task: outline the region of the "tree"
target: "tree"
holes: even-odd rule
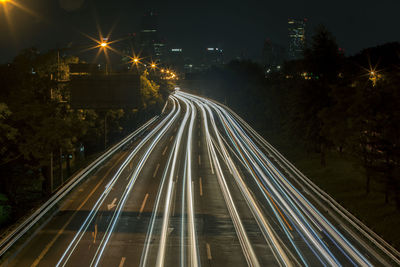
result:
[[[43,194],[50,194],[51,174],[51,159],[54,152],[58,155],[58,151],[61,150],[72,152],[78,139],[83,133],[84,128],[80,122],[78,116],[64,103],[60,102],[58,98],[54,97],[52,92],[58,88],[57,80],[55,78],[59,71],[60,63],[58,58],[58,54],[53,51],[41,55],[35,48],[22,51],[8,68],[9,77],[3,77],[6,89],[2,96],[4,102],[5,100],[11,112],[9,118],[13,128],[18,129],[19,133],[16,140],[15,153],[23,158],[24,162],[22,164],[33,172],[40,172],[43,178]]]
[[[306,77],[312,78],[307,82],[301,84],[304,86],[299,86],[294,105],[295,113],[298,114],[296,122],[303,131],[305,142],[316,149],[320,154],[321,158],[320,162],[323,167],[326,163],[326,151],[331,144],[330,140],[328,139],[323,130],[324,126],[323,114],[325,109],[331,105],[330,91],[332,86],[338,83],[340,69],[342,64],[343,56],[339,51],[338,46],[332,34],[323,26],[319,26],[312,38],[311,45],[305,49],[304,56],[303,65],[305,69]]]
[[[18,130],[11,125],[9,119],[12,113],[6,103],[0,103],[0,165],[6,164],[16,158],[18,155],[14,152],[12,148],[16,146],[16,142],[19,134]]]
[[[149,73],[146,71],[140,76],[142,103],[143,109],[147,110],[150,112],[154,111],[155,109],[161,105],[162,101],[161,94],[160,96],[159,90],[160,86],[158,85],[153,81],[148,78]]]

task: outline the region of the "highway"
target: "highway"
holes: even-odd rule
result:
[[[7,251],[2,254],[2,266],[234,266],[400,266],[399,253],[344,209],[300,172],[242,119],[227,107],[212,100],[176,90],[170,97],[161,115],[150,121],[88,172],[84,178],[69,186],[68,192],[52,201],[52,206]]]

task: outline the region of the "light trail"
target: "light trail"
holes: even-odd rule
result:
[[[196,267],[200,265],[199,262],[197,239],[195,223],[194,208],[193,186],[192,171],[192,164],[191,166],[192,158],[192,147],[193,141],[192,141],[194,121],[196,117],[196,111],[193,104],[190,102],[191,112],[191,118],[189,127],[188,132],[187,149],[186,154],[186,164],[185,168],[187,177],[186,181],[187,199],[188,221],[189,236],[191,252],[190,262],[190,266]]]
[[[173,107],[170,113],[163,119],[161,123],[156,126],[138,145],[130,154],[117,171],[110,181],[101,195],[96,202],[89,214],[84,221],[65,251],[64,252],[58,262],[56,266],[65,266],[71,256],[78,245],[80,241],[92,222],[100,208],[109,194],[113,186],[118,180],[122,173],[125,168],[143,146],[147,143],[149,139],[155,135],[157,131],[161,128],[170,120],[173,115],[177,115],[180,109],[179,103],[173,99]],[[176,107],[178,104],[178,110],[176,113]],[[170,124],[166,125],[169,126]]]
[[[212,157],[213,162],[215,171],[217,175],[218,181],[230,214],[243,251],[244,255],[249,266],[260,266],[260,265],[256,256],[253,248],[249,240],[246,232],[235,205],[233,199],[226,182],[221,166],[217,157],[215,149],[213,144],[211,140],[210,133],[208,127],[208,122],[206,113],[204,107],[200,104],[199,106],[202,112],[205,127],[207,147]]]
[[[215,135],[217,136],[218,143],[227,164],[231,172],[234,176],[237,183],[242,193],[258,224],[261,228],[263,234],[265,238],[270,245],[275,256],[279,263],[285,266],[291,266],[290,260],[281,246],[277,236],[272,230],[267,221],[262,214],[261,211],[256,202],[240,175],[235,165],[229,155],[223,143],[214,120],[213,115],[209,106],[206,106],[213,125]]]
[[[164,266],[166,246],[168,231],[168,225],[170,217],[170,213],[172,201],[172,197],[174,189],[174,185],[173,176],[174,178],[179,149],[181,145],[181,141],[183,134],[185,128],[189,117],[189,111],[188,113],[189,105],[186,100],[185,102],[186,108],[186,112],[183,120],[179,128],[176,139],[174,145],[174,151],[167,189],[167,193],[165,200],[165,205],[163,214],[163,218],[161,234],[160,243],[157,255],[156,266],[160,267]]]
[[[26,233],[57,204],[82,181],[94,170],[102,164],[113,155],[122,147],[129,141],[136,136],[150,125],[157,119],[154,117],[147,122],[138,129],[118,143],[114,146],[107,150],[104,154],[100,156],[93,162],[73,177],[61,188],[47,201],[37,210],[15,229],[2,239],[0,245],[0,257],[9,249]]]
[[[278,159],[278,165],[289,173],[293,173],[308,188],[317,196],[321,199],[332,209],[336,212],[347,222],[358,231],[361,235],[366,237],[370,241],[379,249],[383,251],[387,255],[397,264],[400,265],[400,260],[396,256],[400,258],[400,253],[397,251],[384,240],[366,226],[354,216],[345,209],[326,193],[319,188],[305,176],[292,164],[285,158],[272,146],[253,129],[242,119],[227,107],[223,107],[240,122],[253,137],[253,139],[263,147],[267,151]],[[379,255],[365,242],[358,237],[354,232],[346,226],[342,225],[350,235],[362,245],[362,247],[368,247],[369,252],[382,264],[386,266],[390,264]],[[321,201],[317,200],[318,204],[325,209],[328,209]],[[339,221],[338,217],[335,221]]]
[[[293,199],[297,202],[302,204],[302,210],[308,213],[309,217],[315,218],[312,222],[318,221],[320,225],[322,224],[324,228],[341,246],[344,250],[340,251],[345,251],[351,255],[358,263],[362,265],[366,264],[369,265],[368,261],[341,235],[337,231],[332,225],[328,223],[326,219],[307,201],[305,199],[297,190],[293,190],[293,186],[289,184],[287,180],[283,178],[281,174],[273,166],[274,176],[270,175],[268,176],[275,181],[279,180],[277,181],[285,181],[288,186],[285,188],[289,190],[294,194],[284,200],[282,196],[286,195],[282,189],[279,193],[275,188],[279,189],[279,187],[272,185],[267,177],[263,176],[264,181],[268,183],[270,188],[275,191],[275,196],[279,198],[281,203],[286,206],[286,210],[291,210],[291,214],[295,217],[297,222],[301,221],[294,216],[302,216],[297,208],[297,214],[287,205],[287,201],[289,201],[293,208],[296,205],[290,200]],[[337,264],[339,264],[338,260],[334,258],[329,249],[325,245],[323,241],[317,239],[317,235],[311,227],[306,222],[306,220],[303,216],[302,221],[308,225],[302,226],[302,230],[306,233],[308,237],[314,244],[329,263],[333,264],[332,259]],[[263,165],[258,156],[256,160],[262,164],[255,164],[262,176],[263,174],[260,166],[266,166],[271,167],[272,165],[269,160],[264,157],[265,160]],[[246,137],[244,132],[240,132],[241,138]],[[238,132],[241,129],[236,125],[235,127]],[[247,143],[251,145],[251,140],[247,139]],[[253,152],[253,159],[258,155]],[[232,126],[232,118],[229,118]],[[262,152],[258,150],[258,154]],[[249,148],[247,148],[250,152]]]
[[[233,116],[220,106],[203,98],[180,92],[178,94],[198,103],[201,108],[205,107],[212,123],[220,152],[231,173],[233,173],[235,180],[267,241],[274,250],[279,263],[289,266],[291,262],[280,245],[281,241],[277,241],[276,233],[267,228],[268,223],[248,188],[229,155],[213,117],[213,112],[216,113],[234,150],[234,152],[248,171],[269,205],[287,238],[303,263],[307,266],[307,262],[303,254],[294,242],[292,231],[296,231],[309,247],[318,260],[322,260],[320,256],[325,260],[320,263],[339,267],[341,264],[328,247],[314,228],[321,230],[328,238],[352,264],[371,266],[368,260],[304,197],[279,171],[254,143]],[[214,142],[210,141],[209,146],[213,146]],[[210,133],[206,128],[207,137]],[[214,159],[217,155],[211,155]]]
[[[99,246],[92,261],[90,266],[98,266],[100,260],[106,246],[108,242],[119,217],[129,195],[144,165],[155,147],[166,132],[170,128],[172,124],[180,114],[180,106],[178,106],[178,111],[174,115],[168,122],[166,125],[158,134],[147,149],[145,153],[140,161],[137,166],[121,198],[110,222]]]
[[[223,105],[207,99],[179,91],[170,97],[171,108],[166,115],[167,103],[163,108],[161,119],[143,138],[118,168],[105,187],[98,185],[95,189],[97,197],[81,221],[76,232],[65,241],[66,247],[55,266],[64,266],[74,264],[86,243],[90,228],[96,223],[96,244],[89,240],[91,248],[85,256],[90,266],[102,265],[114,239],[120,238],[116,233],[122,212],[128,211],[126,204],[136,190],[148,192],[141,203],[139,214],[143,212],[146,201],[153,188],[134,189],[138,179],[154,179],[158,182],[153,207],[148,224],[139,266],[153,266],[162,267],[172,262],[176,265],[199,267],[202,261],[214,265],[218,258],[218,252],[211,257],[210,243],[214,249],[214,244],[198,238],[203,234],[196,229],[204,224],[196,217],[196,200],[207,201],[217,191],[208,191],[203,197],[203,181],[214,179],[222,206],[230,218],[229,227],[233,227],[240,245],[237,249],[249,266],[266,266],[265,260],[270,260],[281,266],[313,266],[317,265],[332,266],[371,266],[377,262],[384,266],[392,265],[390,260],[397,262],[397,258],[388,251],[391,247],[380,241],[375,246],[382,251],[374,251],[369,241],[374,241],[373,232],[361,224],[299,171],[233,111]],[[81,173],[85,175],[97,167],[138,133],[156,120],[153,119],[129,136]],[[70,182],[66,190],[59,193],[52,199],[57,203],[84,178],[80,177]],[[146,178],[142,173],[153,156],[157,160],[155,169]],[[177,239],[171,233],[176,224],[174,208],[179,207],[180,213],[178,221]],[[199,196],[194,194],[194,173],[199,178]],[[102,212],[113,199],[109,216],[102,217]],[[330,210],[328,220],[315,206]],[[176,239],[180,245],[176,253],[170,243]],[[193,154],[202,144],[206,150],[203,154]],[[294,186],[291,179],[298,179],[299,188]],[[201,122],[195,130],[195,120],[199,117]],[[44,212],[53,206],[45,206],[40,212]],[[164,166],[162,154],[168,157]],[[383,257],[380,253],[388,253],[388,259]],[[197,168],[208,173],[197,173]],[[173,135],[166,137],[167,131]],[[102,227],[97,219],[102,219]],[[118,263],[123,262],[118,256]],[[129,173],[128,179],[124,176]]]

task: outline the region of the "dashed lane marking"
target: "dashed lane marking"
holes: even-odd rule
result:
[[[211,250],[210,247],[209,243],[206,243],[207,257],[208,260],[212,260]]]
[[[126,257],[122,257],[120,262],[119,267],[123,267],[126,259]]]
[[[162,154],[164,156],[168,148],[168,146],[166,146]]]
[[[143,212],[145,205],[149,196],[149,195],[150,194],[146,193],[145,197],[142,203],[139,213],[139,215]]]
[[[203,194],[202,179],[200,176],[199,180],[199,184],[200,196],[204,195]]]
[[[158,170],[160,166],[160,164],[158,163],[155,170],[153,174],[153,177],[154,179],[157,174]]]

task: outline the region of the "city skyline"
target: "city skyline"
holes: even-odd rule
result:
[[[283,4],[251,3],[243,7],[237,2],[232,2],[228,5],[223,1],[217,3],[205,2],[201,5],[189,4],[179,1],[172,2],[167,5],[156,1],[152,1],[148,3],[126,3],[122,1],[118,1],[110,7],[106,1],[98,1],[94,2],[81,0],[57,1],[41,0],[34,3],[26,1],[20,1],[27,9],[31,10],[34,15],[16,8],[11,8],[9,14],[9,24],[2,23],[0,27],[0,62],[10,61],[22,49],[36,45],[41,50],[67,46],[72,43],[78,43],[86,41],[81,33],[96,35],[96,23],[103,32],[107,33],[112,29],[112,36],[121,36],[134,32],[140,32],[141,17],[148,9],[155,9],[159,15],[161,37],[166,39],[166,43],[175,43],[184,48],[188,53],[193,54],[205,47],[214,46],[223,47],[226,59],[230,60],[238,56],[255,60],[260,60],[264,41],[267,37],[274,42],[287,47],[287,18],[308,18],[307,34],[311,34],[316,25],[323,23],[332,31],[340,46],[344,48],[348,55],[354,54],[363,48],[398,40],[398,36],[385,25],[394,25],[396,5],[400,7],[400,3],[393,3],[393,8],[387,9],[394,14],[380,15],[384,7],[371,3],[366,3],[362,5],[340,1],[333,3],[325,3],[324,11],[318,10],[321,4],[314,1],[309,1],[301,5],[297,3]],[[1,16],[4,22],[5,18]]]

